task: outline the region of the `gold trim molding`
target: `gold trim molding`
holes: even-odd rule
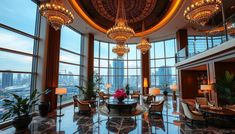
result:
[[[135,36],[139,36],[140,37],[145,36],[154,32],[158,30],[168,23],[175,14],[177,10],[180,6],[183,0],[172,0],[172,2],[167,12],[164,16],[160,22],[159,22],[153,27],[144,31],[136,33]],[[69,2],[72,6],[73,8],[78,14],[83,19],[91,26],[97,30],[101,32],[106,33],[107,29],[105,29],[100,26],[93,21],[82,9],[76,1],[77,0],[69,0]]]

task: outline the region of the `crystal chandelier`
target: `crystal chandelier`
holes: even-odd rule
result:
[[[107,30],[106,35],[107,33],[107,37],[113,40],[118,44],[125,44],[126,41],[130,38],[135,35],[135,34],[134,30],[130,27],[128,26],[125,13],[124,0],[118,0],[118,5],[116,17],[115,21],[115,25],[111,28]]]
[[[151,44],[147,41],[147,39],[143,37],[140,42],[136,47],[136,48],[140,50],[142,54],[144,54],[151,48]]]
[[[142,54],[145,54],[151,47],[151,45],[145,37],[142,37],[141,41],[140,42],[140,43],[135,47],[140,50]],[[143,20],[142,27],[142,31],[144,31],[144,22]]]
[[[198,25],[205,26],[205,25],[209,20],[212,17],[221,10],[221,0],[192,0],[192,1],[191,5],[188,6],[184,12],[184,16],[186,20],[190,22]]]
[[[122,57],[124,54],[129,52],[130,51],[129,48],[124,45],[119,45],[121,44],[117,45],[114,47],[113,46],[112,52],[116,53],[119,57]]]
[[[62,25],[66,25],[72,23],[74,19],[74,17],[72,13],[67,9],[66,8],[63,4],[61,0],[51,0],[51,1],[46,3],[42,3],[39,8],[40,14],[46,18],[51,25],[55,30],[59,30],[60,29]]]

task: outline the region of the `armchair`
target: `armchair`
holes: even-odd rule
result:
[[[193,124],[193,122],[196,121],[205,121],[204,117],[203,116],[200,112],[196,111],[191,111],[187,103],[183,102],[181,102],[183,108],[184,114],[186,118],[186,119],[190,119],[191,121],[192,126]]]
[[[134,91],[132,95],[131,93],[131,99],[139,99],[140,97],[140,93],[138,91]]]
[[[162,116],[163,107],[164,103],[164,99],[158,102],[151,103],[149,107],[149,114],[153,113],[154,112],[160,112]]]
[[[149,104],[150,103],[153,101],[154,96],[147,95],[149,96],[144,96],[143,98],[144,102]]]
[[[198,111],[200,107],[208,107],[211,106],[209,107],[213,106],[214,106],[214,105],[210,103],[207,99],[208,98],[202,97],[196,97],[195,102],[195,106]]]
[[[107,99],[109,99],[109,95],[108,95],[103,92],[98,92],[99,98],[104,101]]]
[[[79,114],[81,112],[87,112],[91,114],[92,109],[90,104],[86,102],[81,102],[83,101],[78,100],[77,104],[78,103],[79,110]]]

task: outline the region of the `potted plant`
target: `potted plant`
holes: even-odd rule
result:
[[[122,102],[126,97],[127,99],[127,95],[124,90],[125,89],[117,89],[114,94],[114,96],[113,94],[114,98],[118,99],[119,102]]]
[[[126,90],[126,94],[129,95],[130,93],[130,89],[129,84],[126,84],[125,88]]]
[[[38,93],[36,88],[30,95],[29,97],[25,97],[24,99],[23,97],[16,95],[18,94],[11,93],[14,99],[13,100],[7,99],[4,100],[4,102],[3,106],[8,107],[8,112],[4,113],[1,119],[5,120],[11,117],[15,117],[13,119],[13,125],[16,129],[17,130],[21,130],[26,129],[32,120],[32,113],[31,115],[34,106],[37,105],[37,102],[42,93]]]
[[[235,104],[235,79],[234,74],[230,73],[231,72],[226,71],[224,76],[222,78],[218,78],[216,79],[216,83],[214,83],[214,86],[216,91],[218,95],[218,97],[220,101],[219,100],[219,105],[221,106],[229,104],[229,105],[234,104]]]
[[[99,88],[97,87],[102,84],[101,80],[102,82],[102,78],[97,74],[94,75],[94,80],[93,77],[88,79],[88,81],[86,81],[84,80],[86,84],[86,87],[82,86],[74,86],[77,87],[84,95],[84,100],[91,100],[91,99],[96,97],[96,93],[99,92]]]

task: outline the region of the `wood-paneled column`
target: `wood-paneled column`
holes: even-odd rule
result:
[[[144,54],[141,54],[141,58],[142,72],[142,85],[143,89],[142,87],[142,92],[143,94],[146,93],[148,94],[149,90],[148,92],[149,89],[148,89],[150,86],[150,55],[149,51]],[[147,78],[148,84],[148,86],[145,93],[144,89],[145,90],[143,86],[144,84],[144,78]]]
[[[94,35],[90,33],[88,35],[88,39],[87,46],[88,44],[87,49],[88,47],[87,52],[87,56],[88,54],[87,59],[88,57],[87,64],[87,79],[89,80],[93,80],[94,70]]]
[[[178,51],[182,49],[187,47],[188,45],[188,38],[187,29],[179,29],[176,33],[177,48]],[[186,56],[188,56],[188,52],[186,48]]]
[[[51,107],[51,111],[55,110],[57,107],[57,97],[55,94],[55,90],[58,86],[58,82],[59,66],[59,62],[60,44],[60,35],[61,31],[59,30],[55,30],[50,26],[49,25],[48,34],[49,32],[48,37],[47,56],[46,73],[46,77],[45,88],[47,89],[51,89],[52,91],[46,98],[47,101],[50,101]]]

